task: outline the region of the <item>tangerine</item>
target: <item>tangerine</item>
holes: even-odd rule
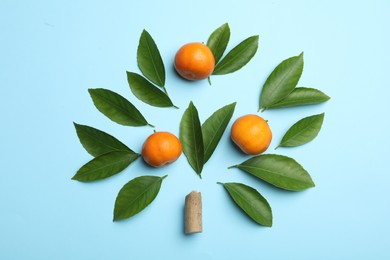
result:
[[[252,114],[248,114],[238,118],[233,124],[231,128],[231,138],[233,141],[244,153],[252,155],[260,154],[267,150],[271,142],[272,138],[272,133],[270,128],[268,124],[262,117]]]
[[[171,133],[167,132],[155,132],[147,138],[143,145],[142,150],[142,156],[145,162],[154,167],[162,167],[170,164],[177,160],[180,156],[182,152],[182,146],[180,140],[176,136]]]
[[[188,80],[199,80],[204,79],[210,76],[214,69],[215,65],[215,61],[214,56],[212,52],[208,46],[202,43],[198,42],[194,42],[183,45],[177,52],[175,56],[174,63],[175,69],[180,76]]]

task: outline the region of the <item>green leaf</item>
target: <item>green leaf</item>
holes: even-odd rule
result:
[[[155,199],[158,194],[163,180],[166,176],[161,177],[153,176],[142,176],[133,179],[123,186],[119,192],[115,201],[114,214],[113,220],[116,221],[132,217],[144,209]]]
[[[136,73],[131,72],[127,72],[127,77],[130,88],[133,94],[140,100],[150,105],[157,107],[170,107],[174,106],[168,95],[152,84],[142,76]]]
[[[101,155],[96,157],[80,168],[77,172],[71,179],[86,182],[94,181],[106,178],[114,175],[122,171],[129,165],[141,155],[128,151],[113,151]]]
[[[87,152],[93,156],[96,157],[103,154],[114,151],[126,151],[136,153],[133,151],[117,139],[114,137],[102,131],[92,127],[75,123],[74,124],[78,137],[81,143]]]
[[[229,105],[228,105],[221,108],[215,112],[203,123],[202,128],[202,132],[204,147],[204,164],[209,160],[217,146],[231,118],[234,112],[235,107],[236,103],[235,102]]]
[[[180,124],[180,140],[183,147],[183,151],[186,156],[189,163],[196,173],[201,177],[201,173],[203,168],[204,162],[204,146],[202,134],[202,131],[198,114],[198,111],[191,100],[188,107],[183,114]]]
[[[252,36],[246,39],[240,43],[229,52],[216,66],[212,74],[215,75],[221,75],[231,73],[237,71],[249,62],[255,54],[258,48],[258,43],[259,37],[258,35]]]
[[[163,62],[159,51],[153,39],[149,33],[144,29],[140,38],[138,47],[137,52],[137,58],[138,66],[145,77],[160,87],[164,87],[165,83],[165,70]]]
[[[329,96],[317,89],[312,88],[298,87],[297,87],[286,97],[280,101],[276,103],[269,106],[268,108],[278,108],[295,106],[304,105],[317,104],[328,101],[330,98]]]
[[[209,47],[212,52],[214,56],[215,62],[215,64],[217,64],[225,51],[229,41],[230,37],[230,29],[228,23],[225,23],[214,31],[210,36],[208,40],[206,45]]]
[[[261,92],[260,99],[260,109],[266,109],[285,98],[293,91],[297,84],[299,80],[303,70],[304,61],[303,60],[303,51],[299,56],[295,56],[287,59],[281,62],[271,73],[264,84]]]
[[[240,164],[228,168],[238,168],[255,176],[279,188],[288,190],[297,191],[306,189],[315,186],[308,172],[298,163],[292,158],[285,156],[273,154],[265,154],[253,157]]]
[[[270,206],[266,199],[261,195],[258,191],[251,187],[240,183],[221,183],[228,192],[231,197],[238,206],[251,218],[258,224],[271,227],[272,225],[272,211]]]
[[[280,146],[285,147],[289,147],[302,145],[307,143],[314,139],[318,134],[321,128],[324,118],[324,113],[315,115],[304,118],[300,120],[290,127],[283,137],[281,142],[278,147]]]
[[[97,89],[90,89],[88,90],[93,101],[97,109],[106,116],[113,121],[119,124],[127,126],[139,126],[150,125],[136,107],[126,99],[120,95],[110,90],[106,89],[99,88]]]

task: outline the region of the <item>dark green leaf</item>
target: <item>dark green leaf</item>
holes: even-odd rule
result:
[[[80,168],[76,174],[71,178],[74,180],[83,181],[85,182],[94,181],[106,178],[116,174],[122,171],[129,165],[141,155],[128,151],[113,151],[96,157]]]
[[[303,52],[299,56],[295,56],[285,60],[280,63],[271,73],[264,84],[261,92],[260,99],[260,109],[266,109],[285,98],[293,91],[297,84],[299,80],[303,70],[304,61],[303,60]]]
[[[88,90],[95,105],[98,110],[110,119],[115,122],[122,125],[131,126],[139,126],[150,125],[136,107],[126,99],[120,95],[110,90],[106,89],[98,88],[100,89],[90,89]]]
[[[272,211],[270,206],[266,199],[261,195],[258,191],[251,187],[240,183],[221,183],[225,188],[228,192],[231,197],[238,206],[251,218],[258,224],[271,227],[272,225]]]
[[[215,30],[210,36],[207,42],[207,45],[213,53],[215,61],[215,64],[217,64],[225,51],[229,41],[230,37],[230,29],[228,23],[225,23],[220,27]]]
[[[201,173],[203,168],[204,162],[204,146],[201,127],[197,109],[191,101],[188,107],[185,111],[182,117],[180,124],[180,139],[183,147],[183,151],[186,156],[189,163],[196,173],[201,177]]]
[[[142,176],[133,179],[123,186],[119,192],[115,201],[114,214],[113,220],[116,221],[132,217],[133,216],[140,212],[145,208],[155,199],[158,194],[163,180],[166,176],[161,177],[153,176]]]
[[[92,127],[84,125],[74,123],[78,137],[81,143],[88,153],[95,157],[109,152],[116,151],[126,151],[134,153],[134,152],[116,138],[102,131]]]
[[[140,75],[132,72],[127,72],[127,77],[130,88],[133,93],[137,98],[146,103],[153,106],[160,107],[170,107],[174,106],[168,95],[152,84],[150,82]]]
[[[303,105],[317,104],[320,103],[325,102],[331,98],[319,90],[313,88],[297,87],[286,97],[280,101],[276,103],[269,106],[268,108],[276,108],[287,107]]]
[[[318,134],[321,128],[324,118],[324,113],[316,115],[310,116],[302,119],[297,122],[290,128],[288,130],[283,137],[281,142],[278,147],[283,145],[284,147],[289,146],[289,147],[302,145],[307,143],[314,139]]]
[[[246,39],[239,44],[230,51],[216,66],[213,72],[213,75],[221,75],[231,73],[237,71],[249,62],[255,54],[258,48],[258,44],[259,36],[255,35],[257,36],[252,36]]]
[[[139,42],[137,53],[137,59],[138,65],[144,76],[157,85],[164,88],[165,82],[165,70],[163,62],[159,51],[153,39],[149,33],[145,30],[143,30]]]
[[[245,171],[279,188],[294,191],[303,190],[315,186],[308,172],[298,163],[292,158],[285,156],[273,154],[265,154],[253,157],[242,163],[241,164],[229,167],[230,168],[236,167]]]
[[[235,107],[236,103],[232,103],[232,104],[225,106],[221,108],[215,112],[203,123],[202,128],[202,132],[204,147],[204,164],[209,160],[217,146],[231,118],[234,112]]]

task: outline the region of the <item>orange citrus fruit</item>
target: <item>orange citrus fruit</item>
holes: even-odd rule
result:
[[[231,128],[231,138],[236,145],[246,154],[254,155],[262,153],[267,150],[271,142],[272,138],[272,133],[268,124],[264,119],[259,116],[253,114],[249,114],[238,118],[233,124]]]
[[[168,165],[172,163],[177,160],[180,156],[182,152],[182,146],[180,140],[174,135],[168,132],[155,132],[147,138],[143,145],[142,150],[142,156],[146,163],[154,167],[160,167]]]
[[[188,80],[199,80],[204,79],[210,76],[214,69],[215,65],[215,61],[214,56],[212,52],[209,47],[202,43],[195,42],[186,44],[179,49],[175,55],[174,66],[178,74],[182,77]]]

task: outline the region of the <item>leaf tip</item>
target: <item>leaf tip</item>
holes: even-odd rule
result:
[[[267,227],[272,227],[273,223],[272,224],[272,219],[270,223],[264,223],[263,225]]]

